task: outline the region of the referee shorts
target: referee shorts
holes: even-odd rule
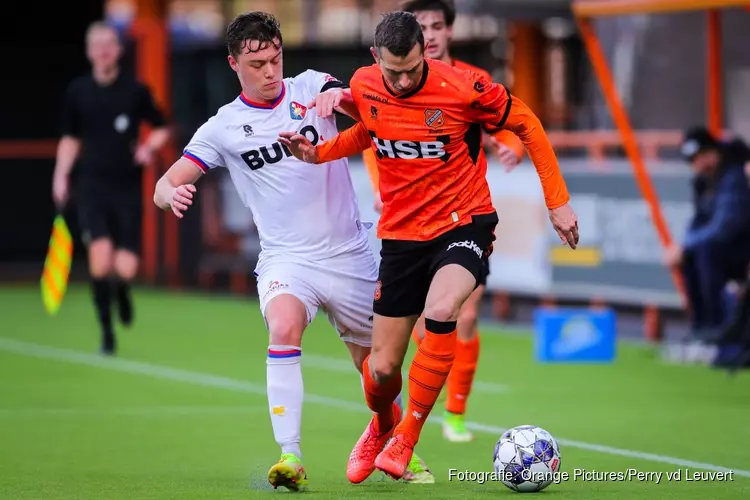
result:
[[[141,244],[142,196],[139,189],[131,189],[119,190],[110,188],[95,191],[90,189],[81,192],[77,203],[79,224],[81,228],[83,242],[87,245],[98,239],[106,238],[112,240],[114,247],[118,249],[128,250],[136,254],[140,254]]]

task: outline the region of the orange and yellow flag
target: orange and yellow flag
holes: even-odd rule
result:
[[[73,249],[73,241],[65,220],[61,214],[54,219],[53,227],[41,281],[41,288],[43,304],[49,314],[54,315],[58,312],[65,294],[67,287],[72,259]]]

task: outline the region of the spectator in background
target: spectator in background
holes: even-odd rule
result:
[[[730,280],[744,280],[750,260],[750,186],[744,172],[746,164],[750,159],[750,151],[744,143],[738,140],[727,142],[720,141],[704,128],[696,127],[687,132],[681,148],[682,155],[690,164],[695,175],[693,181],[695,213],[682,246],[674,246],[667,251],[666,260],[668,265],[681,268],[683,274],[692,314],[692,328],[694,336],[708,340],[718,334],[730,318],[724,291]]]
[[[69,85],[63,100],[62,137],[58,146],[53,182],[53,199],[60,209],[67,203],[72,186],[76,196],[82,238],[88,249],[89,272],[92,280],[93,298],[101,328],[103,354],[112,355],[116,349],[111,313],[112,299],[116,299],[120,318],[126,326],[133,321],[133,309],[128,284],[137,274],[139,264],[141,209],[141,183],[138,165],[148,165],[169,137],[165,119],[156,107],[148,88],[120,70],[119,64],[122,48],[117,31],[106,23],[98,22],[91,25],[86,34],[86,51],[92,67],[91,73],[78,78]],[[154,128],[145,142],[138,146],[140,125],[149,122]]]

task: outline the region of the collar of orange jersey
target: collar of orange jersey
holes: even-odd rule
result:
[[[429,65],[427,59],[424,59],[423,66],[423,73],[420,81],[418,85],[413,89],[403,94],[397,94],[389,85],[384,77],[382,77],[383,84],[385,88],[389,94],[396,98],[402,99],[407,98],[413,96],[419,92],[423,88],[426,83],[428,77],[429,69]]]
[[[273,101],[269,102],[259,102],[249,99],[242,91],[239,97],[242,102],[249,107],[256,109],[273,109],[277,107],[283,100],[285,95],[285,84],[282,80],[282,88],[280,94]]]

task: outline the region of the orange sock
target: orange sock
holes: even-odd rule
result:
[[[409,371],[409,403],[403,419],[398,425],[395,432],[399,434],[405,434],[416,444],[422,429],[444,385],[453,364],[456,344],[456,322],[439,322],[428,319],[425,322],[425,336],[420,344]]]
[[[365,398],[368,406],[375,414],[376,425],[379,430],[386,430],[391,428],[395,422],[393,419],[393,404],[396,398],[401,391],[402,387],[402,378],[400,373],[394,377],[388,380],[383,383],[379,384],[372,378],[369,367],[369,360],[370,356],[368,354],[363,363],[363,377]]]
[[[465,414],[466,408],[467,400],[471,391],[479,357],[480,345],[478,332],[475,332],[474,338],[467,342],[457,339],[455,360],[452,368],[447,380],[447,393],[446,410],[451,413],[458,414]]]

